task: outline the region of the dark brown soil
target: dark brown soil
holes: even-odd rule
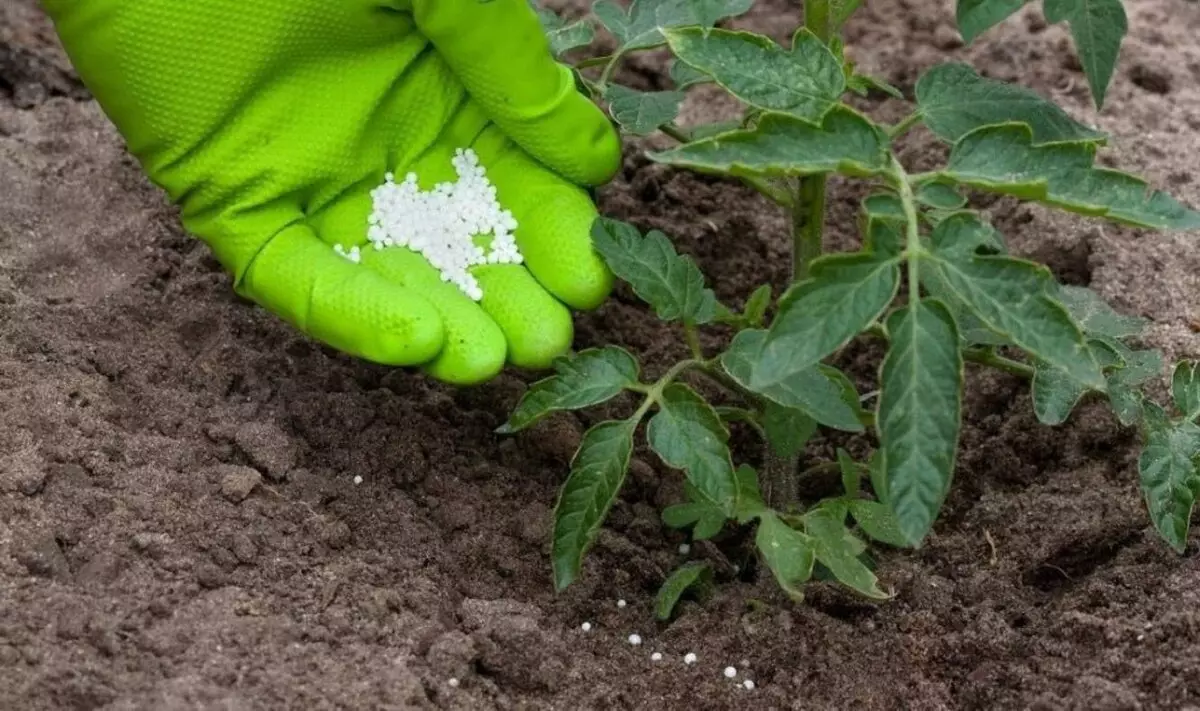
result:
[[[1194,550],[1177,557],[1150,530],[1136,486],[1134,437],[1098,407],[1085,407],[1064,427],[1044,429],[1033,418],[1025,383],[973,371],[963,451],[953,495],[930,543],[918,553],[879,552],[879,574],[896,599],[876,606],[816,585],[805,605],[788,604],[769,579],[748,567],[704,605],[688,602],[672,625],[656,624],[650,604],[683,539],[660,526],[656,511],[678,495],[678,477],[643,452],[578,585],[555,597],[548,576],[546,521],[579,433],[599,415],[562,416],[516,439],[493,434],[531,375],[505,374],[487,386],[459,391],[327,352],[236,297],[207,250],[180,231],[175,213],[145,180],[74,75],[32,0],[0,3],[0,709],[496,708],[613,709],[993,709],[1175,709],[1200,707],[1200,568]],[[1037,3],[969,49],[958,46],[950,1],[870,0],[849,30],[849,46],[862,66],[909,90],[920,70],[946,57],[965,58],[991,75],[1033,86],[1114,135],[1111,163],[1140,172],[1194,206],[1200,203],[1200,5],[1188,0],[1130,0],[1132,33],[1104,113],[1095,116],[1064,27],[1046,27]],[[1147,341],[1174,356],[1200,356],[1200,251],[1195,236],[1141,233],[1000,200],[989,205],[1016,250],[1048,262],[1063,280],[1095,287],[1121,310],[1153,319]],[[647,165],[631,147],[624,173],[601,197],[607,213],[667,232],[710,273],[721,298],[738,305],[757,282],[784,280],[784,222],[769,206],[740,187]],[[600,312],[582,317],[578,346],[623,343],[657,371],[682,353],[677,341],[623,290]],[[770,0],[738,23],[784,39],[798,19],[793,4]],[[829,244],[852,245],[855,192],[836,185]],[[911,166],[930,166],[943,152],[918,131],[904,152]],[[626,76],[649,86],[665,82],[659,58],[647,57]],[[703,90],[687,106],[690,121],[729,109]],[[726,663],[746,668],[759,687],[750,693],[721,676]],[[846,362],[856,376],[871,377],[876,356],[863,349]],[[900,118],[901,106],[872,99],[862,105],[885,119]],[[810,455],[866,443],[819,441]],[[646,639],[641,648],[624,641],[632,631]]]

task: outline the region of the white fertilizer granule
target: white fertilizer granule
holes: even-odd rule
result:
[[[369,218],[367,238],[376,251],[392,247],[405,247],[421,254],[440,274],[443,281],[454,283],[462,292],[475,301],[481,300],[484,293],[469,268],[486,264],[519,264],[524,262],[513,234],[518,225],[510,211],[502,209],[498,201],[496,188],[489,182],[476,154],[471,149],[458,149],[451,161],[458,177],[457,182],[440,183],[429,191],[421,191],[415,174],[410,172],[400,184],[391,173],[385,174],[385,182],[371,192],[373,208]],[[356,246],[347,251],[338,245],[335,250],[355,263],[362,259]]]

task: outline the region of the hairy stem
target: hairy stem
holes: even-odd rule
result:
[[[646,397],[632,417],[635,421],[640,421],[654,404],[658,402],[666,388],[674,382],[685,372],[691,369],[700,369],[706,365],[703,360],[695,359],[689,359],[675,364],[661,377],[656,382],[645,389]]]
[[[924,115],[919,110],[912,113],[896,124],[888,129],[889,136],[893,139],[897,138],[905,134],[909,130],[920,122]]]
[[[686,341],[693,357],[698,360],[702,360],[704,357],[702,347],[699,338],[698,330],[695,325],[685,323],[683,327]]]
[[[823,248],[823,232],[826,202],[826,174],[801,176],[796,188],[794,201],[791,206],[792,226],[792,284],[808,278],[812,262],[821,255]],[[783,512],[796,503],[798,493],[798,478],[799,454],[784,458],[777,456],[767,442],[764,452],[764,495],[769,506]],[[830,0],[804,0],[804,26],[825,44],[829,44],[832,30],[831,23]]]
[[[919,263],[922,247],[920,240],[920,226],[915,195],[907,173],[893,153],[891,157],[890,176],[901,201],[906,221],[906,242],[905,246],[910,303],[914,304],[920,301]]]
[[[968,349],[963,352],[964,360],[996,369],[1031,381],[1035,374],[1035,369],[1031,366],[996,354],[989,349]]]
[[[792,250],[793,254],[792,279],[793,283],[801,281],[808,277],[811,263],[822,254],[823,246],[823,233],[826,193],[826,178],[823,174],[801,177],[792,209]]]

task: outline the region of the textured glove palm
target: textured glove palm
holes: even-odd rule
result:
[[[569,347],[573,334],[569,308],[594,308],[608,295],[613,279],[592,249],[588,234],[596,209],[581,186],[608,181],[619,166],[620,142],[601,112],[576,91],[570,71],[553,60],[535,15],[524,0],[44,0],[72,61],[151,179],[181,206],[184,227],[206,242],[234,277],[235,289],[322,342],[369,360],[397,366],[424,366],[433,376],[454,383],[476,383],[494,376],[505,363],[542,368]],[[337,256],[331,246],[365,244],[371,192],[387,172],[417,172],[425,189],[454,175],[449,160],[456,148],[474,148],[505,206],[521,224],[516,235],[526,265],[486,265],[473,269],[485,296],[473,303],[417,254],[406,249],[364,250],[361,266]]]

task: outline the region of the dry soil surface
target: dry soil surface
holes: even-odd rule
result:
[[[181,232],[175,212],[143,176],[74,74],[33,0],[0,2],[0,707],[7,709],[507,708],[534,709],[1176,709],[1200,706],[1200,569],[1194,545],[1177,557],[1151,531],[1135,482],[1136,436],[1092,405],[1056,429],[1036,425],[1025,382],[972,370],[963,447],[953,492],[931,542],[919,552],[878,552],[879,575],[896,599],[872,605],[818,584],[802,606],[787,602],[734,539],[689,555],[724,557],[743,564],[704,605],[688,601],[672,624],[655,623],[650,602],[665,574],[680,561],[680,535],[663,529],[656,511],[679,496],[678,476],[643,451],[577,586],[556,597],[548,576],[547,520],[579,433],[605,413],[557,417],[521,437],[493,433],[533,375],[508,373],[487,386],[459,391],[330,353],[235,296],[207,249]],[[909,92],[920,70],[946,58],[966,59],[990,75],[1031,86],[1114,136],[1105,162],[1140,172],[1193,206],[1200,206],[1200,4],[1187,0],[1129,0],[1131,32],[1104,112],[1095,114],[1065,28],[1045,25],[1038,2],[967,49],[956,39],[951,1],[870,0],[848,29],[849,49],[862,66]],[[1174,356],[1200,356],[1200,235],[1153,235],[994,199],[984,202],[1016,251],[1046,261],[1065,282],[1091,285],[1120,310],[1152,320],[1146,342]],[[720,297],[736,305],[763,279],[784,284],[784,222],[769,205],[738,186],[649,165],[631,145],[623,174],[600,195],[604,212],[667,233],[711,275]],[[678,341],[622,288],[602,310],[580,317],[578,346],[620,343],[642,356],[653,373],[682,354]],[[785,39],[799,19],[794,4],[769,0],[736,23]],[[853,245],[857,191],[838,182],[833,193],[830,246]],[[660,56],[635,61],[624,78],[648,88],[667,84]],[[919,131],[906,140],[905,160],[919,170],[945,153]],[[689,121],[716,115],[730,107],[703,89],[688,104]],[[852,348],[844,364],[859,378],[870,379],[878,353]],[[814,440],[808,456],[828,456],[836,445],[863,451],[866,439]],[[903,115],[899,102],[872,97],[861,105],[887,120]],[[721,675],[733,663],[758,684],[751,693]]]

